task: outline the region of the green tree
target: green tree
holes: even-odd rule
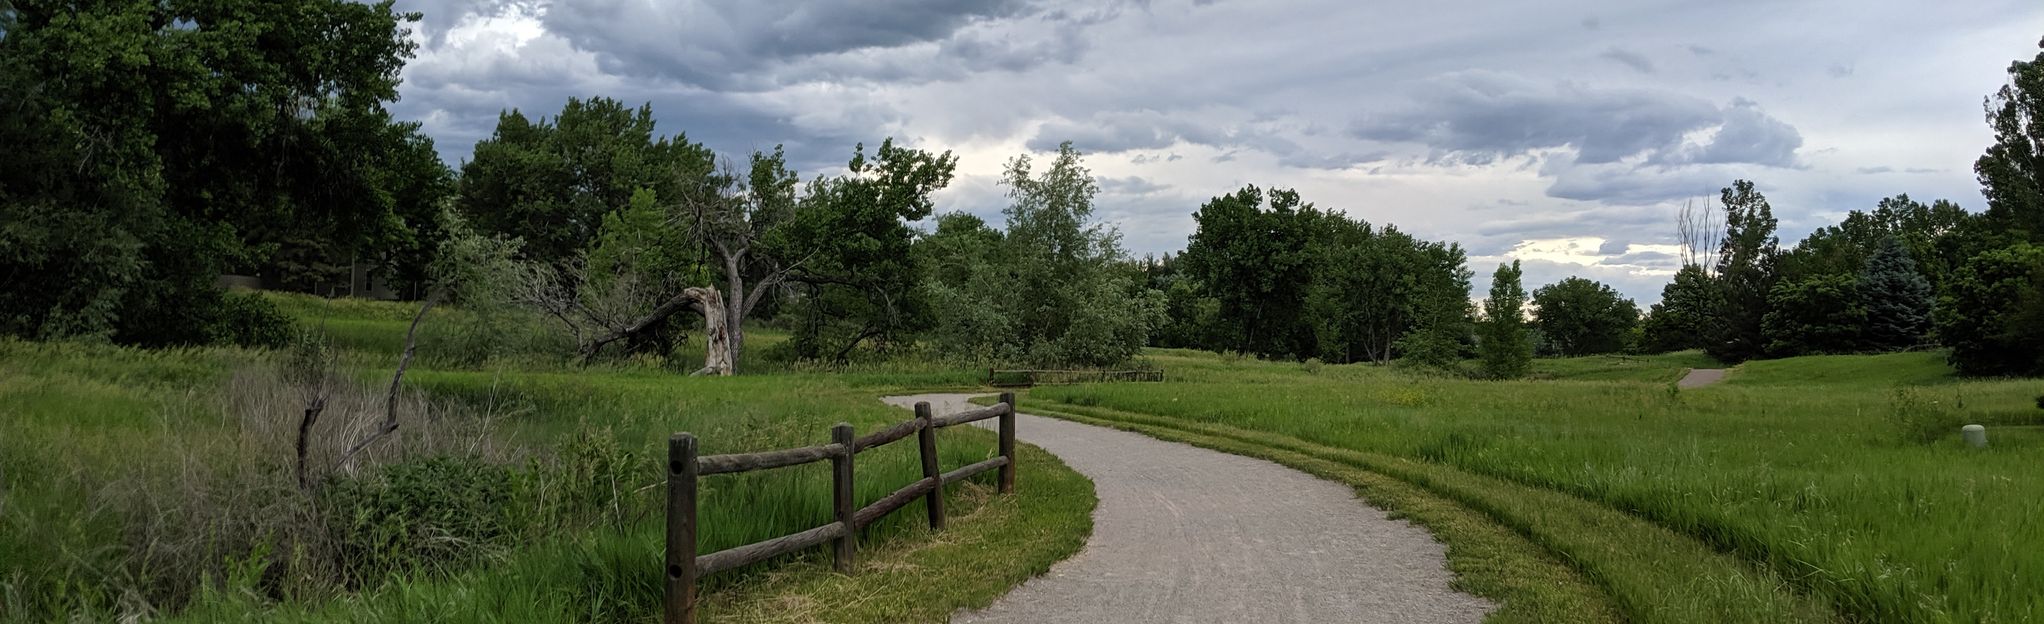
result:
[[[1890,237],[1869,257],[1859,276],[1859,288],[1864,299],[1862,306],[1866,315],[1865,329],[1862,336],[1865,346],[1872,349],[1889,350],[1903,349],[1920,344],[1928,330],[1935,297],[1931,283],[1917,270],[1917,266],[1901,239]]]
[[[1521,283],[1522,270],[1515,259],[1509,266],[1501,264],[1494,274],[1489,298],[1483,304],[1484,317],[1477,324],[1477,349],[1484,375],[1494,379],[1510,379],[1522,377],[1531,369],[1532,347],[1524,315],[1524,306],[1527,295]]]
[[[93,336],[140,344],[196,343],[249,334],[232,327],[275,316],[225,299],[214,283],[221,272],[264,266],[286,246],[309,238],[330,257],[375,257],[404,248],[428,249],[437,190],[447,175],[414,125],[394,122],[382,105],[395,99],[399,70],[415,48],[407,26],[419,16],[394,12],[391,3],[312,0],[288,3],[147,2],[111,3],[14,2],[0,16],[0,142],[0,254],[0,272],[10,279],[0,298],[0,333],[38,337]]]
[[[1374,361],[1382,363],[1397,357],[1431,365],[1450,365],[1459,358],[1467,334],[1468,300],[1471,275],[1459,245],[1418,240],[1390,225],[1376,231],[1368,224],[1330,215],[1330,227],[1336,231],[1319,245],[1306,306],[1309,327],[1316,337],[1320,358],[1336,362]]]
[[[516,109],[501,113],[493,136],[477,143],[471,160],[463,166],[457,204],[480,232],[525,240],[524,257],[565,267],[593,247],[605,216],[625,209],[635,191],[650,189],[665,202],[682,201],[684,192],[697,192],[721,186],[714,169],[714,155],[705,147],[689,142],[684,135],[657,136],[649,104],[632,110],[613,98],[596,97],[585,100],[571,97],[556,118],[533,121]]]
[[[1985,217],[2000,231],[2008,233],[2014,240],[2044,242],[2044,51],[2033,59],[2013,61],[2008,69],[2008,82],[1985,101],[1986,118],[1996,140],[1975,163],[1975,170],[1988,203]]]
[[[1585,278],[1571,277],[1533,291],[1535,325],[1556,352],[1566,356],[1576,356],[1617,352],[1625,349],[1632,330],[1637,326],[1639,313],[1635,304],[1608,286]]]
[[[1314,355],[1317,341],[1303,315],[1308,287],[1314,274],[1315,244],[1327,231],[1325,214],[1290,190],[1265,191],[1250,185],[1233,193],[1216,197],[1203,204],[1193,216],[1197,226],[1181,259],[1191,276],[1205,286],[1207,293],[1219,302],[1219,324],[1226,333],[1223,348],[1274,357],[1304,357]]]
[[[1720,307],[1719,301],[1720,293],[1710,276],[1702,266],[1688,263],[1678,271],[1673,279],[1662,291],[1661,301],[1652,305],[1642,324],[1643,329],[1640,350],[1650,353],[1659,353],[1703,347],[1714,332],[1713,324]]]
[[[1714,330],[1704,348],[1708,354],[1725,362],[1738,362],[1765,355],[1767,344],[1763,323],[1769,309],[1769,295],[1776,281],[1775,260],[1779,254],[1779,242],[1775,233],[1777,222],[1765,197],[1748,180],[1738,180],[1721,192],[1721,204],[1727,216],[1726,234],[1722,242],[1715,281],[1720,292],[1716,317],[1711,324]]]
[[[1849,275],[1817,275],[1800,280],[1779,282],[1770,292],[1770,309],[1763,321],[1763,330],[1767,341],[1766,354],[1777,357],[1825,353],[1850,353],[1860,349],[1868,312],[1856,277]]]
[[[1952,268],[1963,262],[1960,241],[1954,240],[1973,217],[1951,201],[1938,200],[1928,205],[1912,200],[1905,194],[1882,199],[1873,211],[1853,210],[1838,224],[1818,229],[1781,257],[1777,270],[1783,279],[1796,279],[1823,274],[1854,274],[1862,270],[1868,260],[1891,238],[1898,240],[1915,262],[1917,269],[1935,288]]]
[[[2044,373],[2044,323],[2037,323],[2039,306],[2044,306],[2044,247],[2018,243],[1978,254],[1956,271],[1946,293],[1940,297],[1934,315],[1939,338],[1952,349],[1949,359],[1960,372],[1971,375],[2024,375]]]
[[[1163,321],[1164,295],[1145,286],[1136,266],[1126,261],[1115,230],[1091,221],[1097,185],[1075,149],[1067,142],[1040,173],[1026,154],[1010,161],[1004,178],[1011,200],[1006,215],[1006,234],[996,234],[975,217],[956,215],[940,220],[938,232],[921,243],[933,265],[925,267],[939,314],[937,334],[946,346],[996,358],[1019,358],[1043,364],[1101,366],[1119,363],[1136,356]]]
[[[918,294],[911,250],[915,232],[908,223],[930,217],[935,207],[929,195],[949,185],[956,163],[955,156],[902,147],[887,138],[869,159],[862,145],[856,146],[846,174],[811,182],[785,226],[772,227],[775,198],[748,202],[748,214],[717,217],[726,227],[735,223],[749,224],[752,234],[712,237],[711,242],[725,260],[729,303],[735,306],[731,317],[734,328],[782,278],[799,285],[806,291],[795,343],[801,357],[845,360],[855,348],[870,341],[889,347],[906,345],[905,334],[930,323],[930,312]],[[772,188],[783,179],[778,147],[766,166],[756,163],[750,189]],[[741,281],[730,276],[756,274]],[[741,242],[755,236],[755,245]]]

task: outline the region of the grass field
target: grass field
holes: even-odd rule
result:
[[[1252,454],[1291,454],[1296,463],[1329,462],[1397,478],[1485,514],[1544,547],[1598,584],[1626,619],[1645,622],[1777,621],[2024,622],[2044,620],[2044,513],[2044,471],[2038,471],[2041,381],[1952,379],[1939,353],[1811,357],[1746,364],[1721,385],[1677,392],[1671,383],[1686,368],[1712,365],[1695,354],[1541,361],[1533,381],[1485,382],[1433,377],[1369,365],[1314,367],[1174,351],[1152,356],[1173,374],[1170,383],[1047,387],[1029,393],[1032,408]],[[1994,446],[1981,452],[1961,445],[1957,427],[1973,421],[1990,425]],[[1539,591],[1521,589],[1518,598],[1541,599]]]
[[[805,373],[781,363],[777,374],[715,379],[683,377],[685,364],[646,360],[581,368],[519,351],[542,337],[534,327],[494,328],[499,348],[480,358],[464,352],[465,312],[440,309],[421,328],[420,355],[409,374],[401,428],[354,472],[335,470],[318,496],[304,500],[290,481],[290,442],[304,399],[286,383],[292,353],[232,349],[140,350],[103,346],[0,341],[0,604],[0,621],[105,620],[137,615],[196,622],[647,621],[660,609],[664,439],[675,430],[697,433],[707,454],[824,443],[833,422],[851,422],[864,432],[911,417],[875,400],[898,389],[963,387],[978,376],[935,364],[858,366],[836,373]],[[867,531],[857,574],[835,574],[819,552],[707,579],[703,610],[709,621],[943,621],[954,609],[979,606],[1078,549],[1090,527],[1092,485],[1052,457],[1024,444],[1017,496],[994,497],[985,482],[953,485],[950,530],[934,535],[918,525],[920,502]],[[337,346],[341,389],[323,417],[315,458],[331,460],[380,415],[382,392],[413,309],[408,306],[284,296],[278,300],[308,327],[323,328]],[[830,518],[829,467],[820,465],[705,479],[698,545],[702,553],[811,528]],[[913,446],[895,444],[858,456],[860,505],[921,477]],[[973,427],[942,432],[942,463],[947,469],[993,456],[993,435]],[[753,347],[764,352],[783,336],[755,331]]]

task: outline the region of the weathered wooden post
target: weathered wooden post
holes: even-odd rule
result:
[[[1016,430],[1016,412],[1015,395],[1012,391],[1000,394],[1000,402],[1006,406],[999,418],[999,453],[1008,461],[999,468],[998,489],[999,493],[1012,493],[1014,485],[1016,472],[1015,436]]]
[[[697,439],[689,433],[676,433],[669,439],[668,493],[666,549],[666,582],[664,620],[667,624],[693,624],[695,620],[696,546],[698,455]]]
[[[1967,444],[1975,448],[1984,448],[1988,447],[1987,433],[1984,426],[1976,424],[1970,424],[1962,427],[1962,436]]]
[[[848,573],[853,569],[857,534],[854,518],[855,507],[854,472],[854,449],[855,438],[853,425],[841,422],[832,428],[832,441],[841,448],[832,458],[834,478],[833,494],[836,521],[843,527],[843,535],[835,541],[835,567],[839,572]]]
[[[918,432],[918,442],[923,476],[926,480],[940,480],[939,463],[936,448],[936,427],[934,426],[931,405],[927,402],[918,402],[914,409],[916,417],[920,424]],[[925,497],[929,525],[932,530],[942,530],[945,526],[945,513],[942,483],[938,481]]]

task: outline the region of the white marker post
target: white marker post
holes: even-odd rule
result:
[[[1988,444],[1986,430],[1984,426],[1976,424],[1970,424],[1962,427],[1962,434],[1965,441],[1968,445],[1977,448],[1986,448]]]

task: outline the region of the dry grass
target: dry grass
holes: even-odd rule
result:
[[[226,385],[218,428],[161,427],[145,444],[159,451],[135,457],[118,471],[80,483],[97,508],[120,524],[123,553],[117,574],[125,616],[143,616],[177,606],[204,591],[253,592],[269,598],[314,598],[338,592],[347,573],[326,519],[319,492],[322,484],[373,473],[384,467],[424,457],[455,457],[501,464],[513,462],[519,454],[497,440],[491,424],[501,417],[456,404],[431,402],[417,393],[403,392],[396,403],[401,426],[390,435],[365,449],[349,467],[339,464],[345,449],[373,432],[386,413],[384,389],[325,373],[315,383],[294,382],[281,366],[260,363],[235,370]],[[312,488],[301,488],[296,477],[296,437],[309,395],[326,392],[326,407],[308,436],[307,461]]]

